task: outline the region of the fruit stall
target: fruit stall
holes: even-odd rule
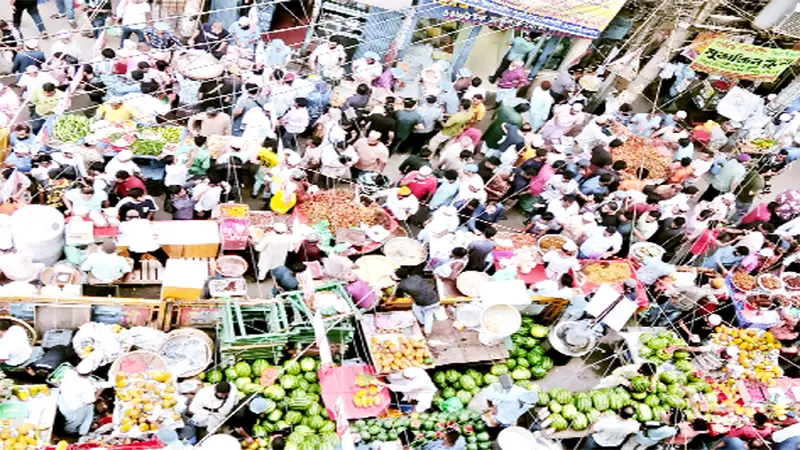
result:
[[[292,215],[297,222],[309,226],[320,238],[320,242],[328,242],[329,238],[339,236],[342,230],[360,230],[362,238],[357,241],[353,240],[347,244],[346,253],[350,255],[370,253],[380,248],[383,243],[392,236],[403,233],[397,222],[382,208],[373,202],[366,204],[361,199],[356,197],[356,192],[352,189],[336,189],[316,192],[308,197],[293,210]]]
[[[423,334],[419,324],[411,311],[398,312],[369,314],[364,315],[361,321],[361,327],[365,341],[368,345],[370,357],[378,374],[385,374],[399,372],[409,367],[429,368],[435,366],[435,360]]]
[[[51,442],[57,407],[57,401],[59,390],[44,384],[14,385],[11,380],[2,376],[0,380],[0,440],[3,444],[3,448],[12,449],[36,447],[34,448],[42,448]]]

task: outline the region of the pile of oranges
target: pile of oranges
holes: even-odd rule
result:
[[[776,378],[783,375],[778,363],[779,352],[781,345],[770,332],[756,329],[741,329],[733,328],[722,325],[717,327],[712,335],[712,343],[728,347],[733,346],[740,350],[736,358],[738,363],[744,370],[739,377],[757,381],[768,386],[773,386]]]

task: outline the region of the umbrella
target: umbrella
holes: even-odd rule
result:
[[[781,218],[788,221],[799,215],[800,215],[800,190],[791,189],[793,190],[787,190],[777,196],[776,201],[780,205],[776,212]]]

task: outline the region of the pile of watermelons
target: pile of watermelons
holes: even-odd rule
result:
[[[466,450],[487,450],[491,448],[491,444],[488,433],[485,432],[485,424],[480,414],[472,411],[463,410],[456,413],[448,413],[444,412],[413,414],[407,417],[391,418],[384,418],[369,420],[358,420],[352,423],[352,430],[359,434],[362,443],[393,441],[397,439],[404,433],[408,433],[407,438],[411,443],[411,448],[420,448],[430,442],[443,439],[447,430],[452,429],[459,431],[466,441]]]

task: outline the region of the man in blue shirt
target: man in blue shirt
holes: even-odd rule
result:
[[[500,220],[504,211],[503,206],[491,201],[485,204],[481,204],[473,213],[467,224],[467,228],[471,231],[475,231],[476,229],[482,232]]]
[[[701,264],[701,267],[718,270],[724,274],[737,265],[750,253],[748,247],[742,246],[735,247],[729,246],[719,247],[710,257],[705,258]]]
[[[38,40],[34,39],[25,40],[25,49],[19,52],[13,57],[11,73],[14,73],[22,75],[28,66],[35,66],[41,69],[42,66],[46,60],[44,53],[38,49]]]
[[[529,54],[537,48],[533,41],[539,34],[532,31],[522,36],[513,38],[510,43],[510,47],[494,74],[489,77],[489,81],[494,84],[497,78],[499,78],[508,68],[511,62],[517,60],[525,62]]]
[[[693,158],[694,154],[694,146],[689,138],[682,138],[678,140],[678,148],[674,155],[674,161],[679,161],[685,158]]]
[[[430,210],[433,211],[440,207],[451,205],[455,200],[458,194],[460,186],[460,182],[458,178],[458,172],[454,170],[447,170],[444,174],[444,178],[439,185],[436,190],[428,205]]]
[[[297,275],[298,275],[306,270],[306,265],[302,263],[297,263],[288,268],[284,265],[279,266],[271,270],[271,275],[275,284],[273,288],[273,295],[277,296],[281,293],[288,291],[298,290],[300,287]]]
[[[13,151],[6,157],[5,162],[12,165],[22,173],[29,173],[32,168],[32,161],[29,148],[25,144],[21,144],[13,148]]]
[[[580,187],[580,191],[583,196],[590,196],[598,194],[604,194],[608,193],[608,186],[613,180],[613,176],[608,173],[604,173],[601,175],[595,176],[585,181]]]

